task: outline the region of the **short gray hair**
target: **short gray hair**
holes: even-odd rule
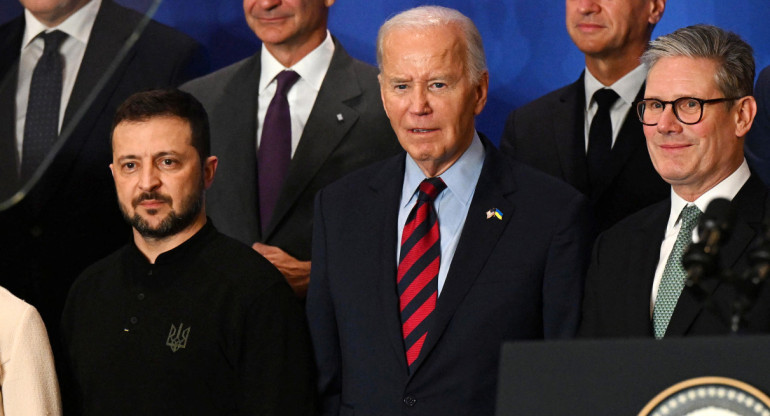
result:
[[[449,25],[454,25],[460,29],[464,36],[466,48],[466,55],[464,59],[464,65],[467,73],[473,84],[478,84],[482,74],[487,70],[486,60],[481,36],[475,24],[467,17],[456,10],[439,6],[420,6],[400,13],[388,19],[379,30],[377,40],[377,58],[378,66],[382,71],[383,47],[383,42],[386,35],[395,29],[424,29]]]
[[[668,35],[662,36],[651,42],[647,51],[642,55],[641,60],[648,68],[652,68],[660,58],[671,57],[705,58],[717,62],[718,66],[715,76],[715,82],[720,91],[727,97],[740,97],[753,95],[753,87],[755,71],[755,64],[752,47],[736,34],[711,25],[699,24],[679,29]]]

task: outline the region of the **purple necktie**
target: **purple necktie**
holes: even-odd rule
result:
[[[291,121],[289,105],[287,98],[288,91],[299,78],[299,74],[293,71],[284,70],[276,76],[277,86],[275,94],[268,107],[264,121],[262,135],[257,154],[260,216],[262,232],[264,233],[268,226],[284,181],[287,175],[291,158]]]
[[[58,50],[60,45],[68,35],[63,32],[57,30],[52,32],[39,35],[45,41],[44,50],[33,71],[31,80],[22,147],[21,177],[24,182],[31,176],[42,162],[58,137],[58,128],[63,79],[63,59]]]

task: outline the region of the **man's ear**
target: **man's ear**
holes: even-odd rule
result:
[[[218,163],[218,158],[215,156],[209,156],[204,162],[203,170],[203,174],[204,184],[205,189],[209,188],[213,182],[215,175]]]
[[[740,98],[736,104],[737,107],[734,114],[735,119],[736,131],[735,130],[736,137],[742,138],[747,134],[751,127],[754,119],[757,113],[757,106],[755,98],[752,95]]]

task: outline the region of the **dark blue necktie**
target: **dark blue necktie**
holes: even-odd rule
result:
[[[300,77],[296,72],[285,70],[278,74],[276,92],[268,107],[263,124],[263,129],[257,157],[258,161],[258,171],[259,201],[261,226],[263,233],[267,229],[283,184],[288,172],[291,159],[291,119],[287,93]]]
[[[44,51],[34,69],[31,80],[28,104],[24,126],[24,133],[22,150],[21,177],[22,181],[28,180],[45,158],[58,137],[58,126],[63,78],[63,59],[59,52],[59,47],[68,35],[58,30],[39,35],[45,42]]]

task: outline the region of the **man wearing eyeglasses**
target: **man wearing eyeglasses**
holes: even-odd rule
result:
[[[710,202],[718,198],[728,199],[735,216],[732,231],[718,252],[717,264],[741,276],[748,267],[747,256],[753,241],[761,236],[763,219],[769,209],[766,205],[767,191],[758,177],[750,172],[743,153],[744,137],[749,130],[757,111],[753,95],[754,63],[752,48],[735,34],[709,25],[696,25],[677,30],[652,42],[641,60],[649,67],[644,98],[636,103],[637,116],[643,125],[649,153],[656,171],[671,187],[670,198],[634,214],[603,233],[596,241],[586,286],[580,334],[595,337],[669,337],[725,334],[730,332],[730,317],[735,291],[731,285],[717,280],[705,280],[701,286],[685,287],[686,272],[681,262],[685,249],[699,235],[698,220]],[[747,315],[745,332],[770,332],[770,291],[766,287],[759,292],[754,306]],[[703,306],[702,297],[711,299],[711,306]]]

